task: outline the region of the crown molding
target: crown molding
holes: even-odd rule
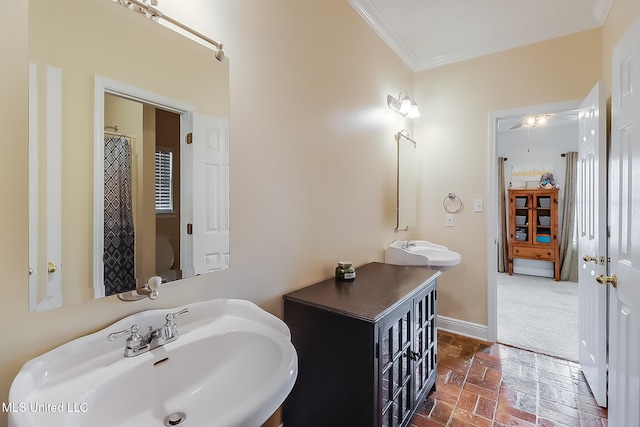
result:
[[[604,25],[605,22],[611,8],[613,0],[596,0],[592,13],[594,17],[600,25]]]
[[[395,31],[384,17],[373,5],[369,0],[347,0],[351,5],[394,52],[412,71],[416,71],[418,60],[416,56],[402,39]]]
[[[419,59],[415,53],[397,33],[384,17],[369,0],[348,0],[351,5],[405,64],[414,72],[421,71],[442,66],[539,42],[595,28],[602,25],[606,19],[613,0],[597,0],[592,11],[592,16],[551,26],[516,36],[510,36],[429,58]]]

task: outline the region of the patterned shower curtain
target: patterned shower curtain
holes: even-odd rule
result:
[[[135,289],[136,287],[134,269],[134,230],[132,210],[131,167],[131,153],[129,143],[125,137],[105,137],[104,142],[104,277],[105,295],[112,295]]]

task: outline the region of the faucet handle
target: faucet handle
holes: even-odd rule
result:
[[[189,310],[188,307],[176,312],[167,314],[166,317],[167,323],[172,322],[173,319],[180,315],[186,314]]]
[[[187,307],[177,312],[166,314],[166,323],[163,328],[163,332],[165,339],[176,339],[178,334],[177,329],[177,325],[172,320],[179,315],[186,314],[189,310]]]
[[[142,344],[143,337],[138,333],[139,327],[135,324],[130,327],[122,331],[109,334],[107,338],[110,342],[118,339],[126,335],[130,334],[126,341],[126,347],[130,349],[134,349],[140,347]]]

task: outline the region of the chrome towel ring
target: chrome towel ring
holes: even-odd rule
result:
[[[457,213],[462,210],[464,206],[462,201],[456,194],[451,192],[447,194],[443,201],[443,206],[446,212],[451,213]]]

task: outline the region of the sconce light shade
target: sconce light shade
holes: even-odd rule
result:
[[[390,95],[387,96],[387,103],[390,109],[395,112],[405,117],[410,118],[416,118],[420,116],[419,110],[417,105],[415,101],[409,97],[406,91],[401,91],[397,99]]]

